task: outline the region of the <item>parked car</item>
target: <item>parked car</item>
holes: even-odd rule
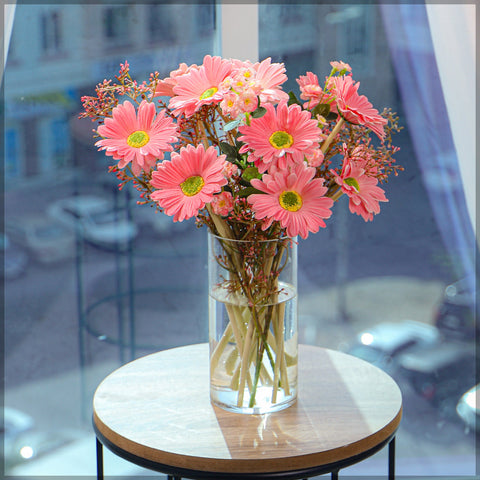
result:
[[[27,250],[34,259],[44,264],[49,264],[72,258],[75,250],[75,238],[71,231],[56,220],[40,214],[41,215],[30,215],[13,217],[11,216],[7,217],[5,224],[5,230],[10,239],[14,242]]]
[[[28,415],[15,409],[5,407],[3,418],[3,449],[0,456],[3,460],[4,472],[8,474],[8,472],[17,466],[30,462],[63,446],[73,441],[76,436],[73,432],[53,430],[51,431],[41,430],[36,427],[33,419]]]
[[[77,231],[82,234],[85,240],[96,246],[110,249],[115,248],[123,249],[127,247],[132,240],[137,236],[138,230],[134,223],[126,218],[124,210],[115,211],[112,202],[102,197],[91,195],[80,195],[59,200],[50,205],[47,210],[48,214],[70,228],[73,231]]]
[[[377,366],[382,369],[391,373],[397,368],[396,360],[399,355],[414,347],[432,345],[439,341],[440,336],[436,328],[431,325],[411,320],[405,320],[398,322],[387,322],[378,324],[371,328],[359,334],[354,344],[348,349],[348,353],[363,359]]]
[[[399,373],[412,387],[414,391],[440,410],[442,414],[450,416],[455,412],[456,405],[460,397],[471,385],[475,384],[476,358],[474,347],[468,348],[463,344],[450,341],[444,341],[427,348],[417,348],[401,355],[398,360],[399,364]]]
[[[3,278],[7,280],[12,280],[19,277],[24,274],[28,264],[28,256],[25,250],[11,242],[9,238],[4,234],[0,234],[0,249],[3,253],[4,267]]]
[[[15,409],[7,407],[4,407],[3,414],[2,435],[3,433],[3,450],[4,464],[8,465],[12,463],[17,462],[19,457],[21,458],[21,447],[18,449],[18,441],[25,433],[30,431],[33,429],[34,425],[33,419],[28,415]]]
[[[476,301],[477,296],[467,279],[464,279],[449,285],[445,288],[443,297],[437,307],[435,314],[435,326],[449,338],[466,341],[471,341],[476,338],[480,328],[476,321],[476,312],[478,315],[479,307]]]
[[[468,428],[477,432],[480,432],[480,405],[479,403],[480,387],[479,383],[464,393],[458,402],[456,407],[456,411],[458,415]]]

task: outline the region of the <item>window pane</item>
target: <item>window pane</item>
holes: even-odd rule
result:
[[[182,62],[200,64],[205,54],[215,54],[216,24],[212,4],[138,4],[112,5],[99,2],[91,4],[17,5],[9,61],[5,75],[5,201],[6,215],[2,243],[5,255],[5,373],[6,473],[31,478],[61,475],[67,478],[95,475],[95,456],[90,407],[94,388],[112,370],[135,357],[168,347],[207,340],[207,295],[204,291],[206,246],[206,232],[197,230],[193,222],[174,224],[167,216],[156,215],[150,208],[137,206],[138,192],[131,188],[118,192],[116,176],[107,173],[109,159],[95,148],[90,119],[78,120],[82,95],[94,95],[95,85],[117,74],[121,64],[128,60],[132,75],[141,83],[155,70],[165,77]],[[119,473],[135,478],[139,468],[120,462]]]
[[[310,71],[318,75],[320,86],[331,71],[330,61],[343,61],[351,64],[354,80],[360,82],[359,93],[365,95],[379,111],[388,106],[398,113],[404,129],[393,140],[402,150],[394,157],[406,170],[383,185],[389,202],[382,204],[381,213],[368,223],[349,212],[347,197],[339,199],[326,229],[310,237],[299,246],[300,294],[299,302],[301,342],[347,351],[381,367],[391,374],[400,384],[404,399],[404,416],[397,439],[397,474],[410,475],[475,474],[474,429],[457,414],[456,407],[461,395],[475,385],[474,368],[474,296],[465,292],[455,267],[457,259],[446,246],[441,225],[436,221],[430,188],[434,182],[425,182],[425,172],[430,179],[436,172],[424,171],[423,159],[416,154],[406,112],[412,106],[402,100],[390,52],[380,7],[372,5],[345,5],[292,4],[288,5],[260,5],[260,59],[271,56],[274,61],[285,63],[289,80],[285,87],[299,95],[298,76]],[[373,458],[369,462],[379,463],[379,469],[363,464],[350,468],[352,475],[384,471],[380,460]],[[426,128],[424,133],[438,140],[449,133]],[[429,76],[423,79],[425,92],[429,92]],[[429,365],[427,370],[420,372],[420,363]]]

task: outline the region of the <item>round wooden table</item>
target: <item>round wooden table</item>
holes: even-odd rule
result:
[[[402,412],[402,398],[398,386],[386,373],[366,362],[350,355],[323,348],[300,345],[299,350],[299,392],[296,404],[280,412],[262,415],[232,413],[211,405],[209,397],[208,344],[199,344],[162,351],[136,360],[123,366],[104,379],[97,389],[93,401],[93,421],[97,439],[97,477],[103,479],[103,444],[119,456],[143,467],[167,474],[170,478],[211,479],[299,479],[329,473],[337,479],[339,470],[369,457],[389,444],[389,478],[394,478],[395,433],[399,425]]]

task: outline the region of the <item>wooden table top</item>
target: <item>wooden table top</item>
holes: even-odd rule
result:
[[[269,472],[288,471],[338,462],[362,454],[384,442],[394,434],[400,422],[402,409],[401,393],[397,385],[386,373],[366,362],[350,355],[319,347],[299,345],[299,392],[296,404],[280,412],[262,415],[230,413],[212,405],[209,398],[208,344],[199,344],[162,351],[139,359],[123,366],[105,378],[96,391],[93,402],[95,426],[103,437],[117,447],[140,458],[174,467],[211,472]]]

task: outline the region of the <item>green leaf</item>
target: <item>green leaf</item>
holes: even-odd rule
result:
[[[251,116],[254,118],[260,118],[267,112],[266,108],[259,106],[256,110],[251,113]]]
[[[291,91],[288,93],[289,97],[288,104],[289,106],[295,104],[301,105],[301,103],[296,96],[294,92]]]
[[[263,192],[251,186],[250,186],[240,190],[241,191],[237,193],[237,196],[243,198],[248,196],[252,194],[261,194],[265,192]]]
[[[230,144],[226,142],[220,142],[219,146],[222,152],[228,156],[237,158],[236,157],[237,155],[237,149],[233,146]]]
[[[318,104],[312,111],[312,117],[314,117],[318,115],[320,115],[325,118],[327,117],[330,112],[330,105],[328,104]]]
[[[242,121],[242,118],[239,118],[224,125],[223,129],[226,133],[227,132],[234,129],[240,125]]]
[[[256,166],[252,166],[245,168],[245,169],[242,174],[242,179],[248,182],[249,182],[253,179],[260,179],[262,178],[262,174],[260,174]]]

